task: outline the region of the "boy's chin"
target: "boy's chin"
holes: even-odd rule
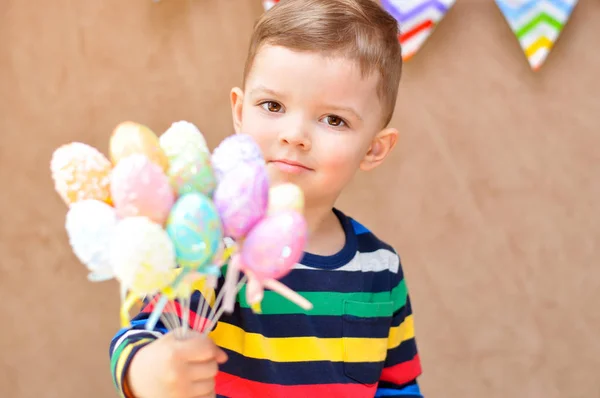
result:
[[[276,170],[269,170],[268,176],[269,178],[269,182],[271,187],[282,184],[288,183],[292,183],[298,185],[302,188],[297,180],[298,179],[293,178],[293,176],[287,175]]]
[[[267,166],[267,170],[270,186],[273,186],[285,183],[292,183],[297,184],[297,182],[293,175],[285,173],[278,169],[274,164],[268,163]]]
[[[282,184],[289,183],[295,184],[305,192],[307,187],[305,187],[306,183],[300,176],[282,172],[275,167],[267,167],[269,182],[271,187]]]

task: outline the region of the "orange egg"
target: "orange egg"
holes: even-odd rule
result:
[[[166,171],[168,167],[168,158],[160,146],[158,138],[152,130],[145,126],[131,121],[127,121],[119,124],[114,130],[110,140],[110,156],[113,164],[115,165],[123,159],[133,154],[142,154]]]
[[[112,168],[110,161],[100,152],[95,148],[83,143],[74,142],[62,146],[55,150],[52,157],[50,168],[55,185],[55,189],[67,205],[87,199],[94,199],[111,204],[110,193],[110,175]]]

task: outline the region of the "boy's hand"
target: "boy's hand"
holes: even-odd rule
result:
[[[224,363],[227,359],[225,352],[218,348],[211,339],[196,332],[188,332],[185,339],[181,340],[176,339],[175,332],[171,332],[142,348],[133,358],[126,377],[126,382],[131,391],[136,398],[202,398],[215,397],[215,377],[218,371],[218,364]]]

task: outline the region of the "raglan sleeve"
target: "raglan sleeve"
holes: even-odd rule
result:
[[[423,397],[417,379],[422,373],[421,363],[419,358],[416,341],[413,315],[410,298],[399,256],[395,254],[389,267],[392,272],[391,294],[394,310],[388,340],[388,348],[387,355],[376,393],[375,397]]]
[[[173,329],[174,325],[182,325],[183,313],[180,302],[176,300],[169,302],[163,311],[163,315],[152,330],[146,330],[146,323],[159,299],[155,298],[150,301],[144,300],[141,311],[131,321],[129,326],[118,331],[111,341],[109,350],[110,360],[110,369],[115,387],[122,398],[134,398],[125,382],[125,378],[132,360],[139,350]],[[198,317],[195,310],[204,302],[204,297],[196,290],[188,302],[190,311],[189,315],[185,313],[191,327],[200,330],[209,323]],[[170,327],[165,325],[165,321]]]
[[[167,332],[165,325],[160,320],[153,330],[145,330],[146,322],[152,311],[154,303],[145,301],[141,312],[133,318],[129,326],[119,330],[111,341],[109,350],[110,360],[110,368],[114,384],[121,397],[129,398],[133,398],[125,382],[125,376],[129,368],[131,361],[138,351]]]

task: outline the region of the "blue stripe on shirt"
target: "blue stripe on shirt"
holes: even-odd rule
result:
[[[402,396],[411,396],[422,397],[420,389],[418,384],[412,384],[401,389],[397,389],[381,388],[377,389],[375,397],[381,397]]]

